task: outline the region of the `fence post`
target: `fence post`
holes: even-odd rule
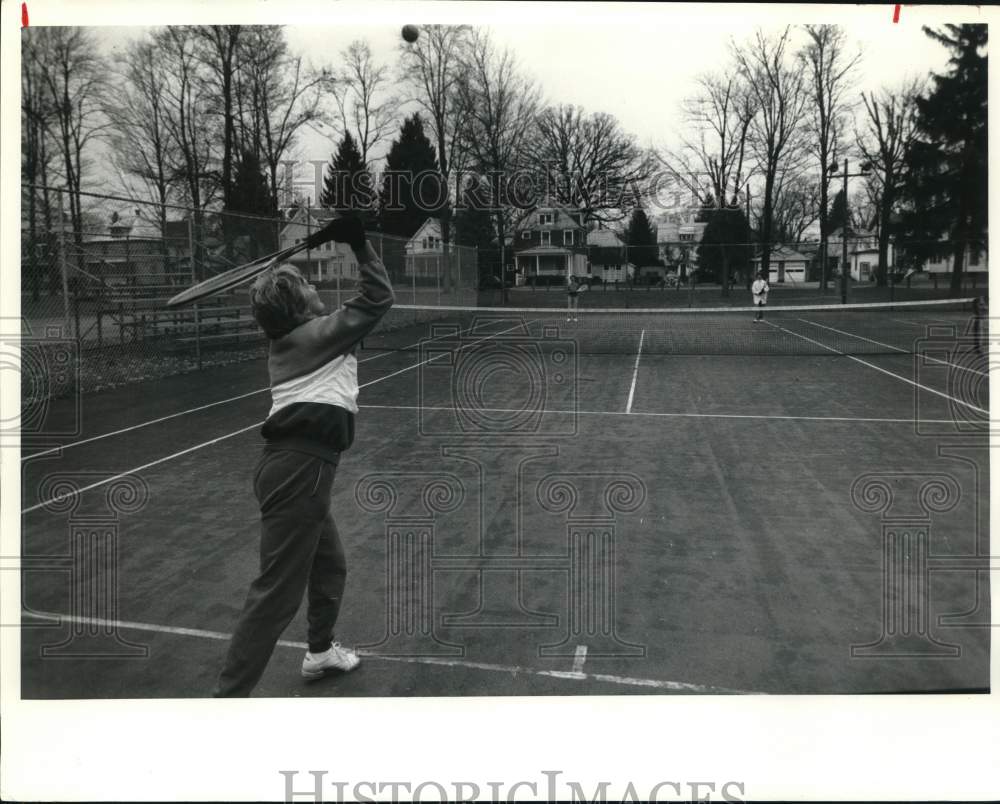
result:
[[[69,295],[67,269],[66,244],[65,219],[63,197],[63,193],[59,191],[60,247],[60,262],[63,303],[64,323],[67,334],[75,340],[79,338],[79,329],[74,333],[71,328],[71,320],[69,306]]]
[[[195,247],[193,221],[193,217],[188,216],[188,233],[190,260],[191,279],[192,284],[196,284]],[[194,309],[195,337],[195,343],[197,367],[199,371],[202,369],[202,362],[200,338],[200,318],[199,305],[195,302]]]

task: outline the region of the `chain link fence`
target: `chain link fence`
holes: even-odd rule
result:
[[[198,281],[300,242],[331,218],[330,210],[299,208],[275,218],[170,209],[166,217],[162,207],[92,195],[81,225],[74,226],[57,212],[21,220],[21,354],[23,402],[81,393],[263,357],[268,344],[251,316],[247,287],[238,288],[182,309],[168,309],[164,304],[175,294]],[[455,245],[443,246],[437,238],[406,239],[369,230],[369,240],[386,265],[396,291],[397,303],[428,305],[475,305],[480,282],[477,249]],[[331,311],[355,294],[359,279],[358,262],[348,247],[329,242],[316,249],[303,251],[288,260],[316,287]]]

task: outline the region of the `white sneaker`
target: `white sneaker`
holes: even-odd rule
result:
[[[319,654],[314,654],[307,652],[302,664],[301,675],[308,680],[315,680],[323,677],[328,671],[335,670],[346,672],[353,670],[360,663],[360,659],[354,651],[342,647],[339,642],[335,642],[327,651]]]

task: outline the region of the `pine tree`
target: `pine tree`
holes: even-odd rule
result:
[[[235,246],[234,253],[241,252],[250,259],[275,250],[277,246],[278,215],[263,167],[259,158],[251,150],[245,150],[237,164],[229,197],[229,205],[223,212],[223,235],[229,243]]]
[[[698,250],[698,264],[701,281],[716,281],[722,283],[722,296],[729,296],[730,279],[735,276],[747,278],[749,274],[751,257],[750,230],[742,208],[715,208],[704,210],[704,220],[706,224]]]
[[[467,189],[462,195],[460,207],[456,210],[454,221],[456,236],[456,241],[459,245],[470,246],[486,250],[496,249],[496,239],[492,213],[486,200],[474,189]]]
[[[332,158],[324,177],[323,191],[319,200],[320,206],[340,211],[354,210],[361,211],[371,209],[373,198],[370,174],[350,132],[346,132]]]
[[[438,217],[446,207],[446,193],[441,184],[434,148],[424,132],[423,122],[417,112],[404,121],[398,137],[391,145],[386,161],[386,168],[381,190],[381,215],[383,232],[409,238],[415,233],[428,217]]]
[[[836,194],[833,200],[827,217],[828,225],[828,232],[834,232],[845,227],[847,215],[847,209],[843,190],[841,189]]]
[[[925,34],[952,50],[948,74],[933,76],[933,87],[928,95],[917,99],[918,135],[907,160],[908,173],[903,192],[906,205],[897,230],[902,240],[903,261],[910,267],[917,267],[930,258],[952,256],[951,292],[960,293],[966,249],[975,251],[985,247],[988,218],[987,93],[987,26],[982,24],[946,25],[943,32],[924,27]]]
[[[656,230],[650,222],[645,212],[641,207],[637,207],[633,212],[623,236],[624,241],[628,247],[628,259],[639,268],[646,266],[659,264]]]

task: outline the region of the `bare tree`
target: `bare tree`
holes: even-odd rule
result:
[[[813,176],[800,172],[783,178],[781,191],[777,195],[774,209],[773,224],[776,237],[794,247],[801,241],[806,229],[816,221],[819,215],[819,202],[820,188],[819,183]]]
[[[236,83],[242,28],[238,25],[213,25],[209,26],[197,26],[192,29],[200,45],[195,52],[206,69],[205,80],[214,84],[214,90],[208,90],[205,96],[216,101],[210,103],[209,110],[222,118],[223,144],[221,159],[221,185],[224,202],[228,207],[232,190],[234,166],[237,158],[236,127]]]
[[[630,197],[629,188],[641,188],[653,173],[653,163],[650,154],[638,146],[634,137],[622,130],[616,118],[606,113],[588,113],[580,107],[566,104],[544,109],[537,117],[538,136],[534,155],[536,163],[545,174],[547,186],[558,201],[581,210],[585,220],[619,221],[625,218],[639,198]]]
[[[473,30],[459,88],[460,96],[468,114],[465,142],[473,168],[486,178],[491,192],[502,271],[504,264],[504,243],[506,234],[517,215],[523,213],[512,201],[512,180],[517,172],[527,165],[529,139],[532,135],[540,102],[540,91],[534,81],[522,73],[509,49],[498,50],[486,32]]]
[[[757,164],[764,181],[760,224],[761,270],[768,276],[770,264],[771,241],[773,236],[773,211],[780,189],[779,175],[789,157],[802,148],[801,135],[807,97],[804,78],[801,71],[787,62],[790,28],[786,27],[780,34],[770,37],[758,29],[752,41],[742,47],[734,47],[734,53],[740,70],[752,92],[757,110],[751,125],[752,145]]]
[[[461,133],[464,129],[468,110],[459,97],[459,84],[464,50],[467,46],[471,30],[469,26],[454,26],[432,25],[425,26],[416,42],[401,46],[400,69],[402,80],[408,82],[416,91],[416,99],[429,123],[436,151],[440,183],[448,201],[440,213],[442,241],[445,252],[446,278],[446,289],[451,289],[453,278],[448,251],[452,240],[451,231],[452,208],[451,199],[451,176],[461,174],[463,157]]]
[[[106,65],[100,56],[92,30],[80,27],[30,28],[24,32],[25,40],[33,43],[25,51],[25,56],[33,60],[33,66],[47,105],[51,111],[51,129],[59,154],[66,186],[72,227],[78,254],[82,260],[82,219],[81,200],[82,178],[86,169],[85,154],[94,138],[100,135],[106,125],[103,98],[106,87]]]
[[[888,249],[891,232],[891,218],[896,201],[903,186],[906,158],[917,132],[916,109],[915,99],[921,94],[923,84],[917,79],[910,79],[896,89],[884,88],[877,92],[861,93],[865,111],[864,128],[857,133],[857,146],[874,171],[869,181],[877,211],[878,255],[877,283],[882,286],[886,283],[888,267]]]
[[[845,33],[839,25],[804,25],[803,29],[810,40],[799,54],[800,62],[806,72],[812,117],[810,121],[811,135],[810,150],[820,164],[819,202],[821,286],[825,291],[828,280],[828,264],[827,253],[829,232],[828,221],[829,191],[831,180],[831,168],[836,164],[839,148],[846,129],[846,113],[850,110],[846,98],[852,84],[852,74],[861,58],[860,52],[852,55],[847,52]]]
[[[311,71],[304,66],[302,57],[289,52],[283,29],[276,26],[249,26],[241,38],[238,101],[241,151],[248,151],[267,168],[272,205],[278,207],[278,169],[285,155],[293,145],[300,130],[309,123],[320,119],[320,88],[329,79],[324,73]]]
[[[194,28],[187,26],[171,26],[157,30],[153,37],[155,56],[168,78],[163,91],[164,124],[170,140],[174,162],[171,170],[178,181],[178,188],[192,209],[192,220],[195,231],[195,253],[191,256],[200,280],[203,266],[201,242],[203,236],[205,211],[215,199],[219,188],[217,165],[220,157],[217,135],[210,123],[213,119],[211,112],[213,100],[210,88],[204,77],[202,61],[198,53],[198,35]]]
[[[346,132],[350,132],[366,165],[371,163],[374,150],[393,133],[398,121],[397,110],[400,102],[387,91],[390,78],[389,66],[376,63],[366,40],[354,40],[341,54],[344,66],[333,75],[329,84],[338,109],[338,126],[341,136]]]
[[[165,230],[168,200],[176,179],[172,171],[178,160],[176,145],[169,133],[167,125],[167,90],[168,78],[158,57],[157,49],[151,40],[131,42],[116,60],[117,81],[110,87],[105,111],[110,123],[107,136],[113,164],[118,171],[123,188],[130,196],[151,200],[156,206],[157,218],[161,233]],[[138,189],[131,180],[138,180]]]
[[[23,40],[21,70],[21,151],[22,209],[28,208],[28,229],[23,249],[27,257],[27,278],[34,301],[39,298],[43,274],[47,272],[51,287],[56,275],[51,269],[52,223],[52,208],[49,186],[54,170],[55,150],[52,145],[52,127],[54,123],[54,112],[43,79],[44,60],[37,57],[34,51],[40,46],[36,38],[26,36]],[[40,212],[43,225],[38,226]]]
[[[745,188],[750,172],[747,162],[747,151],[750,128],[756,112],[757,98],[746,84],[744,76],[735,70],[722,75],[706,74],[697,79],[698,92],[684,100],[682,106],[685,128],[695,132],[695,136],[683,136],[677,152],[657,154],[672,178],[699,200],[710,194],[719,204],[736,202],[739,194]]]

